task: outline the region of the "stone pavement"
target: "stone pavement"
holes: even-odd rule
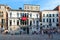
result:
[[[0,34],[0,40],[60,40],[60,34],[55,34],[53,35],[53,39],[49,39],[48,36],[49,35],[44,34],[46,35],[40,35],[42,34],[36,35],[6,35]]]

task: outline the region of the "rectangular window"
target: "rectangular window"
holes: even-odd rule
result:
[[[43,19],[43,22],[45,22],[45,19]]]
[[[19,20],[17,20],[17,25],[19,25]]]
[[[49,19],[49,23],[51,23],[51,19]]]
[[[25,8],[26,10],[26,5]]]
[[[38,28],[39,21],[36,21],[36,24]]]
[[[5,22],[4,18],[3,20],[2,18],[2,24],[6,23]]]
[[[47,21],[48,23],[48,19],[47,17]]]
[[[27,23],[27,21],[24,21],[25,26]]]
[[[24,17],[24,13],[21,13],[21,17]]]
[[[28,19],[29,13],[26,14],[26,15]]]
[[[29,6],[27,6],[27,9],[29,9]]]
[[[54,18],[53,17],[53,22],[55,22]]]
[[[20,14],[22,18],[22,13],[20,13]]]
[[[32,21],[30,21],[30,26],[32,26]]]
[[[24,17],[24,13],[22,13],[22,17]]]
[[[45,14],[43,14],[43,17],[45,17]]]
[[[19,17],[19,13],[17,13],[17,17]]]
[[[12,24],[12,20],[10,20],[10,27]]]
[[[56,24],[56,26],[59,26],[59,24]]]
[[[58,23],[58,18],[56,19],[57,21]]]
[[[38,14],[36,14],[36,15],[38,19]]]
[[[22,20],[20,20],[20,24],[22,25]]]
[[[45,16],[48,17],[48,14]]]
[[[58,14],[56,14],[56,17],[58,17]]]
[[[26,17],[26,13],[25,12],[24,17]]]
[[[51,17],[51,14],[49,14],[49,17]]]
[[[10,17],[12,17],[12,13],[10,13]]]
[[[54,18],[54,13],[53,16]]]

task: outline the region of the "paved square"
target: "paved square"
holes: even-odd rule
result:
[[[39,34],[40,35],[4,35],[0,34],[0,40],[60,40],[60,34],[55,34],[53,35],[53,39],[48,39],[48,35],[47,34],[43,35]]]

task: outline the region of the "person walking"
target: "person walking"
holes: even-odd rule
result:
[[[48,33],[49,40],[51,38],[53,38],[52,30],[49,30]]]

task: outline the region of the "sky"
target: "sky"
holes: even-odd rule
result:
[[[24,4],[31,4],[36,5],[40,5],[40,10],[53,10],[56,6],[60,5],[60,0],[0,0],[0,4],[4,4],[9,6],[13,9],[19,9],[19,7],[20,7],[24,8]]]

